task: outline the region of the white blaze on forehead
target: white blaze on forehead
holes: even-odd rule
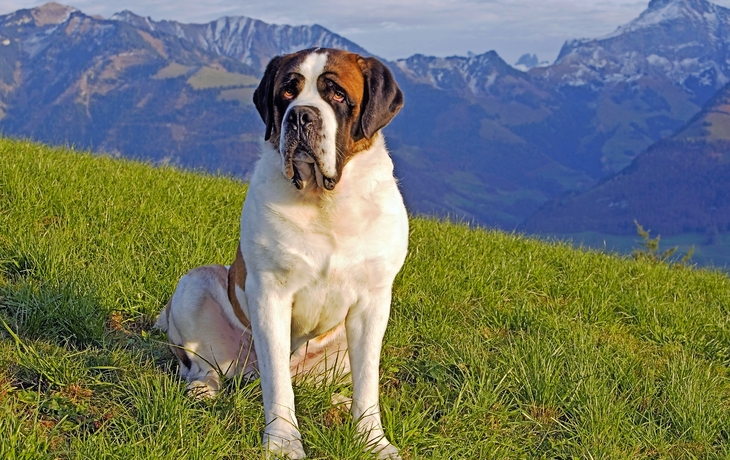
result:
[[[314,152],[319,166],[323,175],[329,178],[334,178],[336,174],[336,146],[337,120],[333,109],[320,95],[317,86],[318,77],[322,74],[327,63],[327,53],[311,52],[295,71],[304,77],[304,84],[300,93],[288,107],[283,117],[286,121],[289,111],[295,106],[310,106],[318,109],[322,118],[322,141],[318,152]],[[280,145],[285,145],[285,129],[282,129]]]

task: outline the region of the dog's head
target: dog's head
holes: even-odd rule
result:
[[[341,50],[314,48],[283,56],[277,56],[271,60],[253,97],[255,105],[266,126],[265,140],[269,141],[281,155],[283,173],[300,191],[315,178],[317,186],[332,191],[340,179],[344,166],[353,155],[368,148],[374,135],[390,122],[403,105],[403,95],[389,69],[375,58],[367,58]]]

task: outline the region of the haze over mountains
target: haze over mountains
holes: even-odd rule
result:
[[[704,133],[709,122],[713,132],[725,132],[715,117],[716,94],[730,81],[730,11],[703,0],[652,0],[642,15],[606,37],[568,41],[553,65],[523,63],[526,73],[507,64],[493,51],[471,56],[441,58],[419,55],[389,63],[404,91],[407,106],[385,131],[410,210],[446,215],[510,229],[524,223],[533,232],[588,227],[610,232],[628,231],[623,224],[578,224],[584,211],[558,212],[558,204],[545,204],[557,198],[566,207],[566,192],[587,191],[603,180],[599,188],[580,196],[590,197],[609,186],[606,180],[630,165],[638,182],[652,174],[636,171],[657,148],[677,140],[678,130]],[[101,152],[232,173],[245,178],[257,156],[263,126],[251,103],[251,94],[271,56],[313,46],[341,48],[368,55],[356,44],[321,27],[273,25],[245,17],[225,18],[205,24],[183,24],[171,21],[152,21],[125,10],[108,19],[92,17],[70,7],[52,3],[0,17],[0,133],[55,143],[65,143]],[[685,161],[681,168],[687,177],[706,177],[694,169],[702,161]],[[646,202],[623,220],[648,216],[647,209],[661,209]],[[709,217],[695,226],[716,226],[722,233],[727,227]],[[676,155],[665,156],[659,163],[676,162],[685,150],[677,146]],[[667,228],[671,232],[689,228],[684,224]],[[642,152],[665,137],[670,140]],[[665,231],[659,218],[655,231]],[[592,198],[582,198],[586,210]]]

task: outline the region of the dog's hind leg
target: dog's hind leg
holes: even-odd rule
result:
[[[347,340],[344,322],[329,331],[308,341],[291,354],[290,368],[291,376],[295,381],[312,380],[317,383],[332,382],[342,382],[350,377],[350,362],[347,353]]]
[[[182,277],[168,306],[160,315],[165,316],[165,320],[158,319],[158,325],[167,327],[168,338],[173,352],[180,362],[180,374],[188,383],[188,389],[194,397],[213,397],[221,390],[221,376],[231,377],[240,373],[251,374],[256,373],[256,358],[249,329],[240,324],[232,324],[223,311],[222,302],[228,302],[226,294],[227,284],[227,269],[219,264],[195,268]]]

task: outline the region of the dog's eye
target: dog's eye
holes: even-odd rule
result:
[[[294,96],[294,92],[290,89],[286,89],[283,94],[283,98],[289,100],[293,98]]]
[[[342,91],[336,90],[335,89],[333,96],[333,100],[340,103],[344,101],[345,99],[345,95]]]

